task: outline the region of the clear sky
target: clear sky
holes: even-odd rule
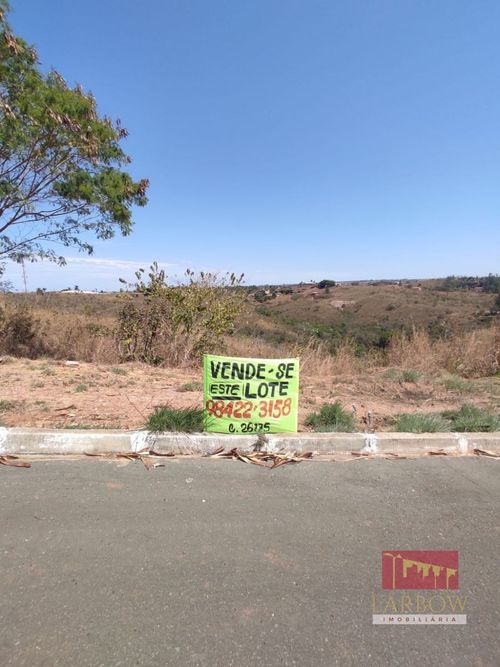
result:
[[[91,263],[81,255],[64,269],[47,266],[28,266],[29,287],[115,288],[118,276],[130,276],[132,267],[155,260],[170,265],[169,274],[181,274],[186,267],[244,272],[248,283],[283,282],[328,278],[351,279],[441,276],[451,274],[485,274],[500,271],[500,2],[495,0],[85,0],[12,0],[11,22],[16,32],[37,46],[43,68],[54,66],[67,79],[93,91],[101,113],[120,119],[131,134],[124,145],[133,159],[133,175],[150,178],[149,206],[136,210],[133,235],[99,243]],[[17,267],[6,276],[20,285]]]

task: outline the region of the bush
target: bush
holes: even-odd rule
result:
[[[37,330],[39,326],[39,322],[35,318],[30,308],[22,305],[10,310],[0,309],[0,347],[2,352],[16,356],[24,356],[31,357],[36,356],[38,349]]]
[[[500,312],[500,290],[496,296],[492,310],[492,313],[495,314],[499,314]]]
[[[254,294],[254,299],[259,303],[264,303],[273,299],[277,298],[277,293],[276,289],[271,290],[259,289]]]
[[[240,286],[244,276],[237,278],[234,274],[222,276],[211,273],[194,274],[191,270],[186,271],[187,284],[172,286],[167,284],[165,274],[155,262],[150,268],[147,283],[143,279],[144,270],[140,269],[136,274],[137,282],[129,286],[142,297],[141,301],[136,299],[132,302],[130,292],[125,295],[128,301],[120,310],[117,340],[121,360],[138,360],[153,364],[167,363],[174,366],[184,364],[200,357],[202,353],[214,351],[221,342],[224,336],[233,333],[236,320],[243,310],[245,294]]]
[[[194,381],[190,381],[192,382],[185,383],[179,386],[177,390],[179,392],[185,392],[202,391],[203,389],[203,384],[202,382]]]
[[[202,432],[204,429],[204,410],[195,407],[179,409],[175,409],[168,406],[158,407],[149,417],[146,426],[148,430],[155,432],[173,431],[178,432]]]
[[[462,432],[489,432],[500,431],[500,415],[495,415],[472,404],[465,404],[455,411],[448,411],[442,414],[451,421],[453,431]]]
[[[447,390],[452,391],[456,391],[462,393],[468,392],[473,389],[473,385],[466,380],[458,376],[454,375],[450,375],[442,378],[442,383]]]
[[[415,413],[413,414],[401,414],[396,416],[394,431],[398,432],[427,433],[441,432],[450,430],[450,425],[440,414],[429,414]]]
[[[410,383],[415,383],[422,377],[422,373],[417,370],[413,369],[404,369],[401,373],[399,377],[400,381]]]
[[[477,277],[471,276],[448,276],[437,289],[444,291],[457,290],[466,290],[479,289],[487,293],[494,293],[500,291],[500,276],[495,274],[496,275],[490,273],[488,276]]]
[[[324,404],[318,413],[311,413],[307,416],[305,421],[306,425],[310,426],[317,432],[353,432],[355,429],[355,422],[353,414],[345,411],[340,402],[338,400],[333,404]]]
[[[4,412],[11,411],[17,408],[19,404],[19,401],[15,400],[1,399],[0,402],[0,412]]]

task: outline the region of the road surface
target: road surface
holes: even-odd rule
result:
[[[496,666],[500,664],[500,597],[499,574],[500,530],[500,461],[480,459],[428,458],[401,461],[307,462],[269,470],[238,462],[214,460],[168,460],[163,467],[148,472],[140,463],[117,464],[107,461],[36,462],[29,470],[0,467],[1,534],[0,663],[3,667],[137,666],[278,667],[386,666]],[[373,626],[372,594],[381,595],[381,553],[383,549],[460,550],[460,595],[467,595],[467,626]]]

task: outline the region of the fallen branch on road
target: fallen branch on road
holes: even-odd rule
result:
[[[481,456],[488,457],[496,459],[500,459],[500,455],[496,453],[481,449],[477,448],[475,448],[473,453],[477,456]]]
[[[17,457],[12,455],[2,455],[0,458],[0,464],[2,465],[20,468],[31,468],[31,463],[25,460],[21,460]]]
[[[442,449],[429,451],[422,453],[411,453],[407,455],[402,455],[391,452],[378,453],[353,451],[329,455],[316,454],[311,451],[300,453],[271,452],[256,450],[249,452],[243,452],[235,448],[228,450],[222,447],[209,454],[203,455],[204,458],[235,460],[269,469],[273,469],[286,464],[300,463],[304,461],[332,462],[358,461],[379,459],[393,461],[408,459],[416,459],[425,456],[438,457],[436,456],[459,457],[475,456],[495,460],[500,460],[500,454],[487,450],[476,448],[471,453],[450,452]],[[92,452],[84,452],[84,456],[117,461],[140,461],[148,471],[166,465],[154,459],[170,458],[174,459],[200,458],[201,455],[165,453],[158,452],[153,449],[146,449],[137,452],[98,453]],[[32,462],[26,458],[13,455],[3,454],[0,458],[0,465],[19,468],[31,468]],[[44,456],[34,455],[35,460],[52,459],[51,455]],[[56,454],[55,458],[64,458]]]
[[[223,447],[208,456],[208,458],[228,458],[234,460],[239,460],[243,462],[268,468],[276,468],[284,464],[297,463],[313,458],[313,452],[306,452],[302,454],[295,454],[273,453],[257,450],[251,453],[242,453],[236,447],[226,452]]]

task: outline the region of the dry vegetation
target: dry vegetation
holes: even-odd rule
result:
[[[358,428],[390,428],[395,415],[402,412],[435,412],[450,410],[468,401],[495,411],[500,407],[500,328],[497,316],[490,314],[492,295],[475,292],[439,292],[431,285],[414,288],[363,285],[330,289],[328,295],[311,287],[296,287],[292,293],[279,295],[262,305],[250,298],[235,334],[218,344],[218,351],[241,356],[277,357],[290,355],[302,357],[300,424],[304,429],[307,414],[324,403],[339,399],[347,410],[353,410]],[[202,404],[200,361],[193,357],[176,366],[152,366],[141,363],[123,363],[116,337],[118,314],[124,302],[118,294],[48,294],[4,295],[2,307],[15,326],[1,335],[0,394],[0,421],[7,425],[61,426],[71,428],[97,426],[132,428],[142,427],[153,407],[163,404],[182,407]],[[78,361],[78,365],[65,365],[68,360]],[[165,349],[165,358],[172,358]]]

